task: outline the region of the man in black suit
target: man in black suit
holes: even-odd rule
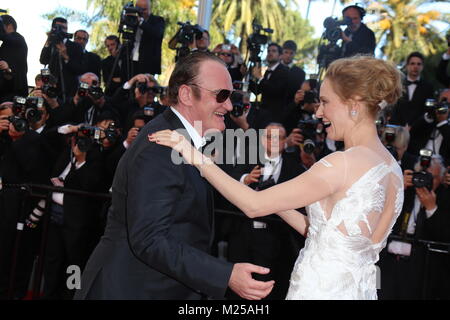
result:
[[[414,123],[410,130],[411,140],[408,150],[410,153],[418,155],[421,148],[425,148],[432,150],[434,154],[439,154],[443,157],[446,164],[450,166],[450,127],[448,119],[450,110],[443,108],[441,113],[437,110],[430,110],[426,113]],[[446,89],[440,93],[439,101],[450,100],[450,89]]]
[[[425,80],[421,76],[424,65],[424,56],[418,52],[413,52],[407,57],[406,64],[406,70],[407,76],[404,83],[404,93],[394,108],[390,122],[394,124],[403,126],[407,125],[411,126],[416,121],[424,115],[425,111],[425,100],[433,97],[433,87]]]
[[[374,32],[367,27],[362,21],[362,20],[366,13],[364,9],[356,5],[352,5],[344,8],[342,12],[344,18],[351,19],[351,24],[342,34],[342,38],[344,43],[343,48],[343,57],[349,57],[358,54],[369,54],[373,56],[376,45]]]
[[[248,261],[272,269],[271,274],[257,277],[261,280],[275,279],[274,290],[268,295],[267,299],[274,299],[278,300],[285,299],[289,285],[290,275],[299,251],[304,245],[304,238],[274,214],[261,219],[250,219],[245,216],[234,221],[234,226],[228,236],[228,259],[232,262]],[[260,160],[262,164],[256,166],[248,163],[236,166],[233,175],[238,180],[256,190],[262,190],[271,186],[290,180],[304,172],[298,152],[285,153],[286,132],[282,124],[271,123],[264,129],[264,133],[261,138],[261,143],[264,150],[264,158]],[[230,293],[229,298],[237,298],[235,294]]]
[[[50,34],[41,52],[40,61],[41,64],[48,65],[52,75],[58,78],[58,87],[60,91],[60,97],[66,98],[75,95],[78,85],[78,76],[82,74],[82,64],[83,48],[78,44],[73,42],[66,37],[63,39],[57,39]],[[59,17],[52,20],[52,28],[53,32],[57,28],[61,28],[63,32],[67,33],[68,28],[66,19]],[[58,25],[61,27],[56,27]]]
[[[448,45],[448,49],[447,50],[442,56],[437,68],[436,75],[437,79],[447,88],[450,88],[450,75],[448,72],[448,66],[450,59],[450,32],[448,32],[446,36]]]
[[[11,96],[17,95],[20,96],[28,96],[27,71],[28,71],[27,64],[27,58],[28,48],[24,38],[17,31],[17,24],[13,17],[6,15],[2,16],[4,30],[0,30],[0,39],[3,43],[0,47],[0,60],[6,61],[8,65],[8,68],[13,77],[13,91],[11,92]],[[0,67],[3,72],[7,70]],[[2,27],[0,23],[0,28]]]
[[[114,66],[115,61],[119,53],[120,45],[120,39],[115,35],[111,35],[105,38],[105,45],[110,55],[101,61],[102,76],[105,86],[105,95],[112,96],[116,91],[123,83],[127,79],[124,79],[123,69],[125,66],[123,65],[124,61],[123,57],[119,57],[116,66]],[[111,75],[112,71],[114,73]]]
[[[143,74],[148,73],[153,75],[161,73],[161,48],[163,36],[164,36],[165,22],[163,18],[152,14],[151,9],[150,0],[137,0],[135,5],[143,10],[139,18],[139,25],[135,34],[134,45],[131,54],[131,60],[133,64],[133,73],[131,76],[138,74]]]
[[[76,299],[200,299],[206,295],[222,299],[228,286],[240,296],[250,299],[259,299],[265,297],[272,290],[273,282],[259,282],[251,278],[251,273],[269,273],[268,269],[245,263],[232,264],[213,257],[209,253],[213,238],[212,233],[214,222],[211,188],[194,167],[186,164],[176,164],[176,155],[170,149],[148,141],[148,135],[163,129],[179,129],[199,149],[203,144],[203,136],[207,130],[225,130],[223,115],[231,110],[230,96],[232,88],[231,78],[223,62],[215,56],[207,53],[196,52],[179,61],[169,80],[169,96],[172,107],[146,125],[123,156],[118,166],[112,188],[112,205],[109,210],[108,221],[105,233],[90,259],[83,274],[81,290],[76,295]]]
[[[283,52],[281,58],[281,63],[289,68],[288,90],[287,95],[287,103],[293,102],[295,94],[300,88],[305,79],[306,74],[302,69],[294,64],[293,60],[295,56],[297,48],[297,44],[292,40],[287,40],[283,45]]]
[[[272,121],[281,121],[284,109],[287,99],[289,75],[289,68],[283,65],[280,60],[282,49],[277,43],[271,43],[268,47],[267,60],[268,64],[268,68],[263,76],[262,76],[260,67],[254,67],[252,73],[255,80],[250,81],[250,90],[256,95],[262,94],[261,104],[261,108],[268,110]]]
[[[100,80],[101,78],[101,58],[96,54],[92,52],[88,52],[86,49],[86,46],[89,40],[89,35],[87,31],[83,30],[77,30],[74,35],[74,42],[79,44],[83,48],[82,65],[82,73],[92,72],[97,75]]]

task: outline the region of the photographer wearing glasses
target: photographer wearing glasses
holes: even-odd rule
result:
[[[236,81],[242,81],[242,80],[246,73],[246,68],[243,60],[239,51],[237,47],[231,44],[219,44],[213,51],[216,55],[226,63],[229,72],[233,82]]]
[[[88,52],[86,49],[87,44],[89,40],[89,35],[87,31],[83,30],[77,30],[74,35],[74,42],[79,44],[83,48],[82,63],[82,74],[90,72],[96,74],[100,80],[101,78],[101,58],[96,54],[92,52]]]
[[[75,43],[70,40],[74,35],[67,33],[68,29],[68,24],[66,18],[58,17],[52,20],[51,31],[47,33],[48,37],[40,55],[40,63],[48,66],[52,75],[58,78],[58,87],[60,94],[64,101],[69,97],[74,96],[78,86],[78,77],[82,72],[82,64],[83,48],[77,43]]]
[[[344,43],[343,48],[343,57],[349,57],[358,54],[367,54],[374,55],[376,44],[374,32],[367,27],[362,21],[366,13],[366,12],[363,8],[356,5],[352,5],[344,8],[342,12],[343,17],[351,21],[351,25],[342,33],[342,38]]]
[[[11,98],[15,95],[22,96],[28,95],[27,73],[28,69],[27,64],[27,58],[28,48],[25,39],[17,31],[17,23],[13,17],[9,15],[2,15],[0,18],[0,40],[2,43],[0,47],[0,98]]]

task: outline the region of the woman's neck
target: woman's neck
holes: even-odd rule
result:
[[[344,144],[346,149],[353,147],[362,145],[367,146],[374,145],[380,142],[379,139],[377,130],[374,121],[370,119],[365,119],[358,123],[351,129],[349,131],[344,137]]]

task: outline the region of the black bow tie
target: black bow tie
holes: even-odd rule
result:
[[[419,80],[412,81],[406,80],[406,85],[408,86],[413,84],[418,85],[419,84]]]

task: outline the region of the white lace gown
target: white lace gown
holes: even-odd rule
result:
[[[401,210],[403,202],[403,179],[401,170],[396,161],[388,155],[383,158],[369,148],[363,147],[355,147],[323,159],[316,164],[313,170],[317,176],[322,175],[329,185],[337,191],[333,196],[316,202],[307,207],[308,218],[310,223],[305,246],[300,252],[292,272],[287,300],[312,299],[377,299],[377,269],[375,265],[379,258],[379,253],[385,247],[387,238]],[[379,240],[374,244],[374,237]]]

